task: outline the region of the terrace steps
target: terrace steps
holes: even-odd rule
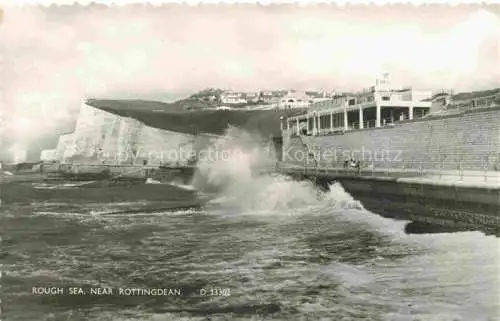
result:
[[[376,168],[388,168],[434,170],[500,170],[500,108],[467,114],[405,123],[383,128],[359,130],[348,132],[342,135],[308,136],[303,140],[317,153],[320,166],[342,167],[345,158],[353,157],[362,161],[363,166],[372,166]],[[306,151],[299,137],[291,137],[289,149],[294,151],[300,155]],[[304,163],[304,160],[291,160],[296,164]],[[289,150],[288,155],[294,155]]]

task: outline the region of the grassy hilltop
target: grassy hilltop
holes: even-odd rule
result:
[[[215,110],[218,105],[217,99],[211,101],[203,98],[208,96],[198,93],[188,98],[171,103],[140,100],[111,100],[91,99],[87,100],[88,105],[119,115],[136,119],[152,127],[178,132],[191,134],[206,133],[220,135],[224,133],[229,124],[254,132],[258,132],[264,137],[281,135],[280,128],[280,117],[304,113],[307,109],[281,110],[276,109],[264,110],[256,110],[238,108],[229,110]],[[207,90],[210,95],[213,93]]]
[[[496,89],[484,90],[480,91],[464,92],[458,93],[452,96],[453,99],[457,100],[470,99],[477,98],[494,95],[498,95],[500,94],[500,88],[494,88]],[[498,96],[497,97],[496,101],[499,101]]]

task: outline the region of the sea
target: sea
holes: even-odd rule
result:
[[[40,202],[0,207],[1,320],[149,320],[153,321],[176,320],[292,320],[485,321],[500,320],[500,239],[480,232],[468,232],[414,235],[405,233],[406,222],[384,218],[368,211],[336,182],[325,192],[308,182],[295,181],[283,176],[256,171],[254,167],[269,156],[260,148],[228,139],[221,139],[219,145],[233,152],[225,159],[208,160],[199,164],[199,173],[205,177],[204,184],[218,185],[217,189],[203,188],[199,180],[181,188],[196,188],[198,197],[210,196],[210,202],[201,208],[141,213],[119,213],[124,204],[108,203]]]

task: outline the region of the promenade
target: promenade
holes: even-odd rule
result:
[[[408,183],[420,183],[428,185],[449,186],[472,187],[491,189],[500,189],[500,171],[494,171],[448,170],[427,170],[421,171],[413,169],[407,169],[375,168],[377,169],[363,168],[360,169],[318,166],[301,166],[285,164],[279,164],[276,171],[288,174],[293,174],[316,175],[330,178],[343,177],[348,177],[373,178],[391,180]]]

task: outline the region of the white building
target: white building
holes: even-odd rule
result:
[[[410,87],[403,87],[393,86],[389,83],[388,74],[377,81],[375,85],[356,93],[336,96],[330,99],[313,103],[308,114],[289,118],[286,127],[297,133],[304,131],[308,134],[316,135],[326,133],[376,127],[381,127],[392,124],[397,121],[410,120],[424,117],[430,113],[432,103],[428,98],[432,97],[432,91],[425,91],[415,90]]]
[[[260,96],[259,92],[249,92],[245,93],[245,98],[248,103],[250,102],[257,103],[259,100],[259,96]]]
[[[245,94],[238,92],[228,91],[221,94],[221,102],[224,104],[242,104],[247,103],[247,100],[242,96]]]
[[[309,107],[310,105],[313,101],[309,96],[304,93],[292,92],[291,92],[286,95],[279,100],[278,106],[280,109],[295,108],[300,108]]]

